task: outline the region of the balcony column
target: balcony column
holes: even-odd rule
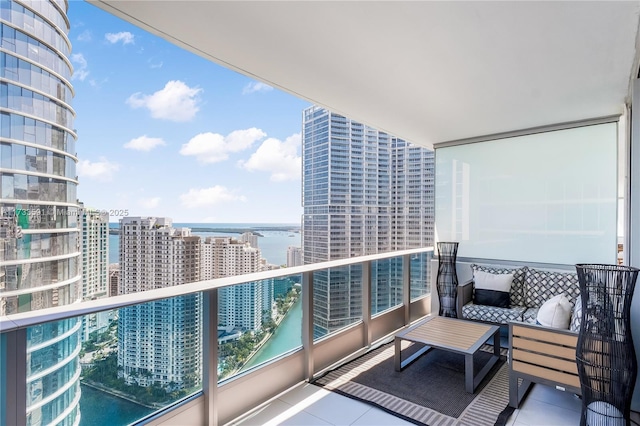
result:
[[[313,347],[314,339],[313,308],[313,272],[309,271],[310,272],[304,272],[302,278],[302,341],[304,352],[304,374],[307,381],[313,379],[314,369]]]
[[[11,332],[0,334],[0,377],[2,377],[0,388],[0,425],[5,426],[22,426],[26,425],[27,370],[27,334],[26,329],[19,329]]]
[[[630,135],[630,139],[627,146],[628,152],[628,174],[627,197],[628,205],[626,213],[627,220],[625,230],[625,260],[629,266],[640,267],[640,79],[635,79],[632,83],[632,97]],[[640,286],[636,286],[631,307],[631,324],[640,324]],[[632,411],[640,411],[640,374],[636,381],[631,406]],[[634,326],[632,333],[639,365],[640,365],[640,330]]]
[[[363,332],[363,344],[365,347],[369,347],[372,341],[371,322],[371,297],[372,291],[371,268],[371,261],[367,261],[362,264],[363,279],[362,282],[362,304]]]
[[[404,324],[406,325],[411,322],[410,313],[410,309],[411,295],[410,291],[411,273],[411,255],[403,255],[402,269],[403,285],[403,295],[404,317]]]
[[[205,399],[205,416],[206,424],[210,426],[217,426],[218,422],[217,396],[218,392],[218,336],[217,332],[218,318],[218,289],[213,289],[203,293],[203,370],[203,391]]]

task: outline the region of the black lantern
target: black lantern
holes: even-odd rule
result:
[[[630,312],[631,302],[639,269],[620,265],[576,264],[580,287],[582,306],[582,316],[576,352],[576,359],[582,394],[582,405],[581,426],[619,426],[630,425],[630,407],[637,374],[637,363],[630,325]]]
[[[437,242],[438,257],[437,292],[438,292],[440,308],[439,309],[439,316],[457,318],[456,308],[458,281],[456,271],[456,262],[458,242]]]

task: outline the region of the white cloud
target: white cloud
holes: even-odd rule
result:
[[[92,34],[90,30],[85,30],[77,36],[77,41],[86,42],[88,42],[92,40]]]
[[[271,173],[270,181],[276,181],[297,180],[301,178],[301,158],[297,153],[301,143],[301,134],[294,134],[283,141],[273,138],[266,139],[246,162],[239,162],[239,165],[249,171],[262,171]]]
[[[237,201],[246,201],[246,197],[234,194],[225,187],[218,185],[209,188],[191,189],[186,193],[179,196],[183,206],[187,208],[194,208],[206,206],[211,206],[223,203]]]
[[[150,151],[159,146],[163,146],[167,144],[163,139],[159,138],[154,138],[144,135],[137,138],[131,140],[124,145],[125,148],[140,151]]]
[[[89,160],[82,160],[77,163],[77,172],[79,177],[97,180],[105,182],[113,180],[113,174],[119,170],[120,166],[116,163],[110,162],[102,156],[99,161],[93,162]]]
[[[150,198],[143,198],[139,200],[139,205],[145,208],[149,209],[154,208],[158,206],[161,199],[160,197],[154,197]]]
[[[150,111],[153,118],[164,119],[179,122],[184,122],[192,120],[199,109],[197,95],[203,90],[199,88],[191,88],[181,81],[168,81],[164,88],[150,95],[144,95],[139,92],[135,93],[128,98],[126,103],[133,108],[146,108]]]
[[[116,33],[105,33],[105,39],[112,44],[115,44],[121,41],[123,45],[130,44],[134,44],[134,35],[129,32],[120,32]]]
[[[93,87],[99,89],[106,83],[108,82],[108,78],[105,78],[100,81],[94,80],[96,79],[89,79],[89,84]]]
[[[160,61],[154,62],[153,58],[151,58],[147,60],[147,61],[151,69],[155,69],[162,68],[163,64],[163,61]]]
[[[194,156],[202,163],[213,163],[223,161],[228,159],[230,153],[244,150],[252,146],[256,142],[267,136],[261,129],[253,128],[243,130],[236,130],[227,135],[226,137],[219,134],[209,132],[196,135],[187,143],[182,145],[180,154],[187,156]]]
[[[74,65],[74,72],[72,76],[72,80],[76,80],[84,81],[89,74],[87,62],[82,53],[71,54],[71,61]]]
[[[258,92],[267,92],[273,90],[273,87],[261,82],[251,82],[246,85],[243,89],[242,94],[244,95],[253,93]]]

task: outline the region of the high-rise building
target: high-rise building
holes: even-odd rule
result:
[[[240,241],[249,243],[251,247],[255,248],[259,248],[258,243],[258,235],[257,235],[252,232],[243,232],[245,233],[241,234]]]
[[[82,252],[82,300],[92,300],[108,296],[108,263],[109,241],[109,216],[107,212],[86,208],[80,202],[80,224],[82,232],[82,238],[81,242]],[[81,341],[86,341],[91,333],[105,329],[109,323],[110,312],[104,310],[103,312],[82,316],[82,324]]]
[[[303,262],[306,264],[431,245],[433,241],[434,206],[433,201],[433,152],[412,145],[402,140],[314,105],[303,112],[302,158],[303,162]],[[353,268],[342,268],[314,275],[314,325],[316,335],[322,335],[350,324],[361,319],[361,286],[362,270]],[[371,275],[376,285],[372,290],[373,312],[379,312],[400,302],[402,298],[402,284],[400,278],[401,260],[376,262]],[[426,277],[426,267],[412,268],[413,278]]]
[[[71,84],[72,68],[70,61],[71,45],[68,35],[67,2],[50,0],[36,1],[0,1],[0,177],[2,184],[0,205],[0,316],[74,303],[81,299],[81,285],[78,219],[75,134],[74,130],[73,89]],[[76,425],[80,420],[79,404],[80,394],[79,333],[81,326],[80,318],[66,320],[29,327],[27,333],[27,424]]]
[[[109,265],[109,297],[115,296],[119,294],[118,292],[119,284],[120,271],[120,267],[119,263],[113,263]]]
[[[287,250],[287,267],[292,267],[299,266],[303,265],[302,247],[293,246],[289,246]]]
[[[190,388],[200,381],[201,375],[202,340],[201,319],[202,302],[200,296],[196,294],[167,299],[121,309],[119,313],[118,342],[118,366],[122,368],[120,373],[127,383],[148,386],[156,382],[167,389],[177,389]],[[120,294],[175,286],[200,280],[200,237],[192,236],[189,228],[174,228],[170,219],[149,217],[126,217],[120,220]]]
[[[260,265],[261,253],[259,249],[251,247],[248,242],[242,242],[230,237],[208,237],[202,244],[201,276],[203,280],[251,273],[260,271]],[[254,282],[237,285],[221,289],[219,293],[219,324],[226,327],[233,327],[245,330],[257,330],[262,326],[264,310],[270,309],[270,306],[264,306],[265,300],[264,293],[269,291],[267,280],[263,282]]]

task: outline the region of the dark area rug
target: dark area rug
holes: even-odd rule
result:
[[[443,425],[472,425],[476,426],[501,424],[511,411],[507,409],[508,399],[508,367],[503,356],[472,394],[465,392],[464,369],[464,356],[441,350],[432,350],[419,358],[401,372],[394,371],[394,343],[388,343],[316,379],[314,383],[349,397],[375,405],[397,416],[417,424],[434,426]],[[476,356],[476,372],[490,359],[491,353],[480,351]],[[403,360],[421,347],[417,343],[403,350]],[[404,347],[409,344],[403,341]]]

